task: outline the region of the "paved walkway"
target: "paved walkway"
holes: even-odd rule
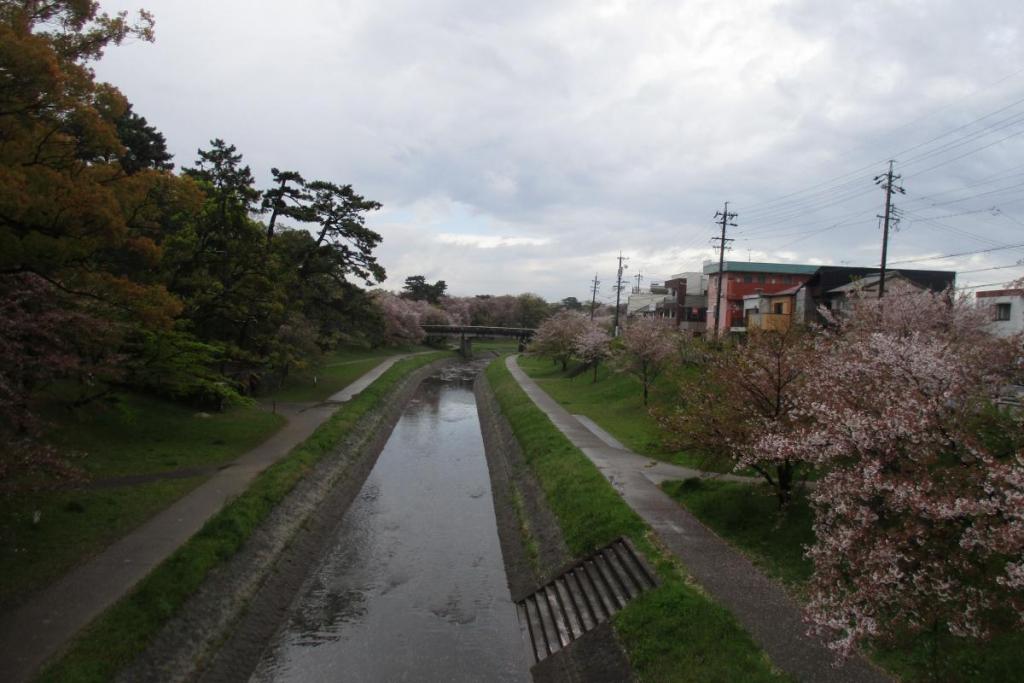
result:
[[[832,667],[833,656],[823,643],[806,635],[800,607],[779,584],[762,573],[742,554],[703,525],[693,516],[658,488],[656,480],[667,478],[672,471],[696,472],[671,465],[647,467],[651,460],[610,445],[564,409],[519,368],[515,355],[506,359],[507,367],[526,393],[564,435],[587,455],[626,501],[651,527],[669,550],[679,558],[696,581],[720,603],[731,611],[778,668],[802,682],[854,683],[891,681],[889,677],[862,658],[853,658],[839,668]],[[648,476],[653,469],[657,474]]]
[[[711,472],[664,462],[634,453],[588,417],[581,415],[571,415],[608,446],[619,451],[620,463],[627,463],[656,485],[668,480],[683,480],[691,478],[713,479],[751,484],[763,483],[762,478]]]
[[[184,543],[230,500],[244,492],[255,476],[280,459],[330,417],[340,404],[349,400],[372,383],[397,361],[414,354],[404,354],[388,358],[321,404],[277,404],[278,410],[289,420],[278,432],[225,468],[219,470],[208,480],[88,561],[72,570],[13,611],[0,616],[0,682],[13,683],[28,680],[43,664],[68,643],[76,633],[131,590],[140,580]]]

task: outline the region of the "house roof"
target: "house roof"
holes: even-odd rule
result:
[[[789,296],[794,294],[805,285],[802,283],[793,287],[783,290],[766,295],[768,296]]]
[[[820,266],[814,265],[734,261],[724,261],[723,270],[727,272],[777,273],[782,274],[814,274]],[[718,264],[713,262],[704,266],[703,273],[718,273]]]
[[[838,287],[848,284],[856,278],[865,278],[873,275],[877,277],[879,271],[878,266],[870,267],[835,266],[821,266],[815,275],[806,282],[805,286],[810,289],[815,296],[831,291]],[[901,268],[890,272],[898,272],[902,277],[919,286],[935,291],[941,291],[953,285],[955,280],[956,273],[952,271],[932,271]]]
[[[993,297],[1020,296],[1024,296],[1024,289],[1000,289],[996,290],[980,291],[976,292],[976,297],[982,298]]]

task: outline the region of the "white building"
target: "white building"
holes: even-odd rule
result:
[[[1024,332],[1024,289],[1004,289],[976,292],[976,303],[980,306],[991,307],[992,321],[990,328],[994,333],[1000,336],[1008,336]]]

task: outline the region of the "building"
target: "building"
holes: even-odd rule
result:
[[[708,277],[698,272],[688,272],[674,275],[663,283],[652,283],[647,292],[633,292],[627,302],[627,317],[644,316],[657,316],[672,320],[677,328],[696,334],[703,334],[706,326],[707,306],[707,289]]]
[[[1009,336],[1024,332],[1024,289],[1002,289],[979,292],[976,293],[976,303],[980,306],[991,307],[992,321],[989,328],[995,334],[1001,336]]]
[[[803,323],[818,322],[822,319],[818,312],[819,306],[831,310],[842,310],[847,304],[850,295],[854,289],[877,294],[880,276],[879,269],[875,267],[820,266],[815,273],[794,296],[793,309],[795,321]],[[952,271],[939,271],[899,269],[886,272],[886,284],[904,282],[916,287],[933,291],[943,291],[954,286],[956,273]]]
[[[722,311],[727,311],[728,325],[723,319],[719,325],[720,332],[744,332],[750,327],[783,331],[794,323],[821,322],[819,308],[844,311],[853,292],[877,293],[880,281],[879,268],[787,264],[739,263],[726,262],[726,304]],[[954,285],[956,273],[951,271],[893,270],[886,273],[886,286],[900,282],[917,288],[942,291]],[[709,326],[713,328],[713,310],[709,309]],[[748,274],[746,267],[754,267],[754,271]],[[717,271],[717,264],[711,264],[712,271]],[[713,292],[709,300],[715,301]],[[713,276],[712,285],[718,279]]]
[[[795,305],[795,295],[804,285],[797,285],[788,289],[769,294],[762,293],[745,296],[743,301],[744,309],[744,325],[746,329],[755,328],[784,332],[791,327]]]
[[[720,276],[718,262],[710,262],[704,265],[704,273],[709,277],[708,290],[707,329],[714,335],[715,311],[719,307],[718,335],[730,332],[745,332],[748,315],[761,313],[759,306],[745,309],[745,297],[777,294],[803,284],[817,272],[819,266],[812,265],[725,261]]]

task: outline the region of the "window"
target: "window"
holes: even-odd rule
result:
[[[754,280],[753,279],[751,274],[747,274],[743,276],[743,281],[746,283],[750,283]]]
[[[780,315],[784,314],[784,302],[778,302],[773,304],[773,314]]]
[[[763,274],[759,274],[758,279],[759,283],[763,284],[766,282],[766,278],[765,274],[761,273]]]
[[[782,281],[786,284],[791,284],[793,278],[789,275],[784,275]]]
[[[1011,303],[999,303],[995,305],[995,321],[1010,321]]]

